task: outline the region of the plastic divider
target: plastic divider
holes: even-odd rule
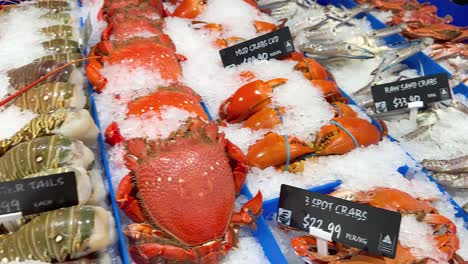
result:
[[[94,91],[91,83],[87,82],[87,86],[90,100],[90,106],[92,113],[93,118],[99,130],[98,139],[97,138],[100,153],[104,170],[105,177],[108,190],[108,196],[111,203],[112,211],[115,220],[118,237],[118,246],[121,259],[122,263],[126,264],[130,264],[129,258],[128,251],[126,247],[125,238],[122,229],[121,221],[119,213],[119,208],[117,204],[114,189],[112,183],[106,149],[104,140],[101,131],[102,131],[100,123],[98,116],[96,105],[94,97]],[[83,30],[85,22],[83,17],[80,17],[80,26],[81,30]],[[81,51],[84,56],[87,56],[89,52],[87,48]],[[78,6],[81,10],[82,6],[83,8],[81,0],[77,0]],[[88,62],[86,60],[83,68],[83,70]],[[87,44],[86,42],[84,46]]]

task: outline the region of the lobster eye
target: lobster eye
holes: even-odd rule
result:
[[[368,197],[374,197],[375,196],[375,192],[371,191],[372,192],[368,192]]]

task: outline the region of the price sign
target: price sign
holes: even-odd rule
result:
[[[278,30],[232,46],[224,49],[220,50],[220,55],[222,59],[224,67],[232,66],[257,60],[268,60],[270,59],[284,56],[294,51],[294,47],[290,31],[288,27],[285,27]]]
[[[448,76],[445,74],[437,74],[400,81],[374,86],[371,89],[376,111],[376,113],[383,113],[396,110],[408,108],[408,104],[414,102],[422,102],[426,105],[432,103],[451,99],[452,97],[448,80]]]
[[[60,208],[73,206],[78,204],[78,198],[76,180],[74,172],[63,173],[5,182],[0,182],[0,215],[13,213],[22,212],[23,216],[59,209]]]
[[[395,257],[401,219],[401,214],[395,212],[360,204],[337,198],[282,184],[281,189],[277,218],[278,223],[308,232],[312,228],[321,230],[328,235],[327,239],[365,250],[373,254],[385,256],[391,258]]]

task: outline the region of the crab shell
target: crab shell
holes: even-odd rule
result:
[[[122,41],[103,41],[94,46],[91,50],[90,57],[101,56],[101,59],[96,58],[90,59],[86,67],[86,71],[88,78],[93,85],[95,90],[100,92],[104,89],[107,82],[106,78],[100,74],[104,61],[111,65],[125,63],[135,67],[140,66],[152,71],[158,71],[162,78],[170,82],[176,82],[182,74],[177,55],[175,53],[175,47],[168,35],[163,34],[156,37],[145,38],[137,37]]]
[[[128,110],[127,115],[140,115],[152,111],[157,113],[162,110],[163,107],[172,106],[195,114],[204,120],[208,120],[208,117],[201,105],[201,97],[188,87],[182,86],[174,85],[170,87],[161,87],[154,93],[136,99],[128,103]]]
[[[137,17],[143,17],[151,19],[159,19],[163,18],[164,14],[164,13],[159,10],[154,8],[149,2],[143,2],[143,3],[136,5],[132,4],[127,6],[117,7],[109,9],[106,14],[105,19],[107,19],[111,17],[121,15]]]
[[[350,135],[340,127],[335,124],[329,124],[322,127],[316,136],[314,143],[316,149],[316,153],[320,155],[337,155],[344,154],[358,147],[367,146],[378,143],[381,139],[383,135],[376,127],[366,120],[356,117],[337,117],[332,119],[334,122],[338,123],[354,136],[357,142],[358,146],[356,146]]]
[[[242,185],[246,175],[245,157],[240,150],[225,139],[223,134],[218,134],[217,126],[212,123],[206,124],[199,119],[190,119],[186,126],[177,132],[172,138],[162,141],[138,139],[130,139],[126,143],[128,153],[125,158],[127,167],[131,170],[131,179],[138,192],[138,201],[150,222],[184,245],[192,247],[222,238],[226,233],[232,214],[236,192]],[[226,150],[230,156],[235,155],[235,160],[229,159]],[[234,164],[234,172],[229,164]]]
[[[163,20],[152,20],[146,17],[134,16],[134,14],[128,14],[121,13],[111,16],[106,19],[108,25],[103,31],[101,35],[101,40],[110,40],[112,35],[113,40],[124,40],[138,35],[139,34],[152,34],[156,36],[163,34],[162,29],[164,25]]]
[[[274,88],[285,83],[288,79],[281,78],[277,78],[266,82],[261,80],[257,80],[246,84],[236,90],[236,92],[222,103],[219,110],[219,114],[221,118],[230,123],[237,123],[241,122],[253,114],[259,111],[271,102],[271,94]]]
[[[119,9],[126,8],[139,7],[143,7],[143,6],[149,10],[152,10],[160,16],[158,17],[163,17],[165,12],[164,13],[164,8],[162,0],[105,0],[103,5],[97,17],[101,20],[108,15],[113,15],[114,10]]]

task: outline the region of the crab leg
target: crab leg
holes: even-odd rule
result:
[[[255,228],[255,221],[256,217],[258,217],[262,211],[262,202],[263,200],[261,192],[258,192],[255,196],[255,197],[250,200],[241,208],[240,212],[234,212],[231,218],[231,225],[233,226],[248,225],[252,227],[253,228]]]

